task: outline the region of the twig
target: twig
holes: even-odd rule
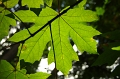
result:
[[[51,24],[49,24],[50,28],[50,32],[52,45],[51,45],[53,49],[54,56],[55,68],[55,79],[57,79],[57,74],[56,61],[56,56],[55,52],[53,39],[52,32]]]

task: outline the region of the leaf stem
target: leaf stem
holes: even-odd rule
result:
[[[58,0],[58,14],[60,14],[60,0]]]
[[[49,24],[50,28],[50,32],[52,45],[51,45],[53,49],[54,56],[55,68],[55,79],[57,79],[57,74],[56,61],[56,56],[54,46],[53,38],[52,33],[51,24]]]

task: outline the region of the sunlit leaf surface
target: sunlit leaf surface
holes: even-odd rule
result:
[[[81,9],[81,7],[76,7],[72,9],[71,9],[67,12],[53,21],[50,25],[51,25],[52,37],[51,36],[50,30],[50,26],[47,26],[36,34],[36,35],[28,39],[24,44],[21,51],[20,59],[24,59],[26,62],[30,62],[32,63],[36,61],[36,60],[40,60],[41,57],[45,48],[46,44],[53,39],[53,45],[51,44],[51,49],[48,55],[48,60],[49,64],[53,62],[54,62],[54,56],[53,47],[54,44],[55,57],[56,61],[57,69],[61,71],[66,75],[67,75],[69,70],[72,66],[72,61],[74,60],[78,60],[78,58],[77,54],[73,49],[71,44],[70,43],[70,38],[76,44],[78,48],[81,52],[86,51],[91,54],[97,54],[96,43],[96,42],[93,38],[93,36],[98,35],[101,33],[99,32],[90,26],[88,26],[86,22],[90,22],[98,20],[98,17],[97,17],[95,12],[88,10]],[[35,21],[35,25],[29,29],[31,33],[33,33],[37,30],[43,26],[49,21],[56,16],[60,14],[54,10],[50,8],[46,7],[47,8],[43,8],[38,18],[35,17]],[[28,37],[28,36],[23,37],[21,36],[18,40],[17,35],[23,35],[23,33],[21,32],[19,32],[12,37],[12,38],[15,37],[10,41],[19,41]],[[84,5],[85,2],[84,2],[78,6]],[[23,17],[23,19],[27,19],[27,17]],[[32,15],[28,17],[28,18],[32,16]],[[34,20],[34,17],[32,17],[33,18]],[[26,34],[28,35],[28,33]],[[19,15],[18,16],[19,18]]]
[[[33,74],[26,74],[26,70],[24,69],[21,70],[19,69],[14,68],[10,63],[4,60],[1,60],[0,63],[0,79],[45,79],[51,75],[46,73],[40,72]]]

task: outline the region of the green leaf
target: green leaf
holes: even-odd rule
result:
[[[118,34],[120,34],[120,30],[116,30],[114,31],[108,32],[101,35],[108,39],[117,40],[119,40],[120,39],[120,35]]]
[[[79,8],[84,9],[83,5],[84,6],[86,4],[87,0],[83,0],[82,2],[78,4]]]
[[[114,42],[116,43],[111,43],[106,45],[104,48],[104,52],[101,54],[99,56],[93,64],[93,66],[106,64],[111,65],[115,62],[116,59],[120,56],[120,52],[118,51],[113,50],[110,48],[120,45],[120,42]],[[111,59],[112,57],[112,61]]]
[[[18,42],[23,40],[30,36],[29,32],[27,32],[29,31],[25,29],[23,30],[19,32],[18,32],[9,39],[9,41]]]
[[[3,11],[5,12],[0,13],[0,29],[2,29],[0,32],[0,40],[5,36],[9,35],[8,34],[10,24],[11,25],[15,26],[16,25],[16,21],[13,19],[9,17],[8,17],[4,15],[8,13],[5,13],[8,11]]]
[[[40,72],[38,72],[34,74],[30,74],[30,78],[28,79],[46,79],[51,75],[46,73]]]
[[[69,69],[72,67],[72,61],[74,60],[78,60],[77,54],[74,51],[71,45],[70,46],[70,42],[69,39],[71,38],[77,46],[79,50],[86,51],[89,53],[95,53],[93,54],[97,53],[96,47],[96,43],[94,39],[91,38],[94,36],[100,34],[100,33],[91,27],[80,23],[81,22],[90,22],[96,20],[97,20],[97,18],[94,12],[88,10],[84,11],[86,10],[79,10],[79,8],[77,8],[69,10],[66,14],[63,15],[59,18],[55,20],[52,24],[52,28],[54,44],[56,57],[57,69],[62,71],[65,75],[68,74]],[[53,56],[54,58],[53,52],[50,52],[48,56],[49,62],[50,63],[54,61],[53,58],[54,60]],[[89,15],[88,13],[89,11]]]
[[[43,0],[28,0],[30,1],[26,0],[22,0],[22,5],[24,5],[22,6],[27,5],[31,8],[40,8],[40,5],[44,5],[44,4]]]
[[[102,7],[96,7],[96,13],[99,15],[103,15],[105,11]]]
[[[56,59],[57,69],[62,71],[65,75],[67,75],[69,70],[72,66],[72,62],[70,61],[74,60],[78,60],[77,54],[75,53],[70,43],[69,38],[69,27],[62,18],[60,18],[56,20],[52,23],[52,26],[55,26],[53,27],[52,28],[53,36],[55,51],[56,57],[55,55]],[[48,60],[49,64],[54,61],[54,57],[53,59],[54,56],[52,50],[51,50],[48,56]]]
[[[39,18],[36,19],[35,24],[37,26],[43,26],[45,24],[57,15],[58,15],[58,13],[52,9],[48,7],[44,8],[43,7],[41,14],[40,12]]]
[[[29,74],[31,75],[26,74],[26,70],[24,69],[21,70],[19,69],[14,68],[10,63],[5,60],[1,60],[0,63],[0,79],[45,79],[51,75],[46,73],[40,72],[38,72],[34,74]]]
[[[112,50],[116,50],[120,51],[120,46],[116,47],[113,47]]]
[[[26,41],[24,45],[23,44],[23,48],[21,52],[20,59],[24,59],[26,62],[30,62],[32,63],[37,60],[39,60],[43,53],[43,51],[46,45],[50,40],[50,34],[49,29],[50,28],[46,27],[47,28],[41,31],[33,37]],[[42,28],[40,27],[46,23],[56,15],[58,15],[56,14],[58,13],[53,10],[49,8],[45,8],[47,9],[43,9],[41,15],[40,14],[39,18],[37,18],[35,22],[36,24],[32,27],[29,29],[31,33],[33,33],[40,28]],[[24,31],[21,31],[17,33],[10,38],[10,42],[11,41],[17,42],[25,39],[29,36],[29,34],[27,30],[22,30]],[[49,11],[51,12],[46,12]]]
[[[99,66],[104,64],[108,64],[109,66],[113,64],[118,57],[120,56],[120,52],[111,50],[107,49],[109,50],[107,50],[100,55],[93,64],[93,66],[95,66],[99,65]],[[112,57],[112,61],[111,59]]]
[[[3,7],[0,7],[0,12],[1,12],[5,9]]]
[[[57,69],[61,71],[66,75],[67,75],[69,70],[72,66],[72,61],[74,60],[78,60],[78,58],[77,54],[73,49],[71,44],[70,43],[70,39],[72,39],[77,46],[80,51],[87,51],[88,53],[97,54],[96,46],[96,42],[93,38],[93,36],[98,35],[101,33],[99,32],[91,27],[92,26],[87,26],[86,22],[90,22],[98,20],[98,17],[97,17],[95,12],[89,10],[85,10],[78,8],[73,8],[75,9],[70,9],[69,11],[53,21],[51,24],[51,28],[52,32],[54,47]],[[47,26],[39,32],[33,37],[32,37],[26,41],[25,42],[21,51],[20,59],[24,59],[26,63],[27,62],[31,62],[32,63],[40,59],[42,55],[46,45],[50,40],[51,42],[51,35],[50,31],[49,26]],[[34,27],[31,27],[29,30],[33,33],[40,28],[50,21],[53,18],[58,15],[60,14],[50,8],[47,7],[43,9],[42,10],[40,13],[39,18],[36,19]],[[49,64],[53,62],[54,62],[54,56],[52,44],[51,45],[51,49],[48,55],[48,60]],[[21,40],[24,37],[20,37]]]
[[[11,8],[15,6],[17,3],[18,5],[18,1],[20,0],[6,0],[8,1],[4,2],[4,4],[7,8]]]
[[[97,44],[95,40],[94,41],[93,36],[100,34],[99,32],[94,29],[90,26],[89,26],[82,24],[78,23],[80,24],[70,24],[71,28],[70,33],[70,35],[72,39],[77,46],[78,48],[81,52],[85,51],[92,54],[97,54],[97,51],[96,46],[97,48],[96,44]]]
[[[44,1],[50,8],[52,5],[53,0],[44,0]]]
[[[21,51],[20,59],[24,59],[26,63],[27,62],[31,62],[32,63],[36,61],[36,60],[40,60],[41,57],[43,53],[43,49],[44,50],[46,45],[49,41],[50,40],[49,29],[47,26],[46,28],[45,28],[33,37],[27,40],[23,46],[22,50]],[[30,31],[33,31],[37,28],[31,28]]]
[[[3,79],[28,79],[28,76],[26,74],[26,70],[24,69],[20,70],[16,70],[11,64],[4,60],[1,60],[0,65],[0,78]]]
[[[16,19],[20,20],[19,19],[20,18],[24,23],[25,22],[34,22],[36,20],[37,16],[35,13],[29,10],[24,10],[26,11],[23,10],[21,10],[14,13],[17,15],[17,16]],[[17,18],[18,16],[19,17],[19,18],[18,18]],[[28,0],[28,2],[29,2],[29,1]]]
[[[11,73],[13,69],[14,71],[14,68],[5,60],[1,60],[0,63],[0,73],[6,71],[10,71],[7,73]]]
[[[88,10],[82,10],[78,8],[75,8],[70,10],[65,14],[63,15],[63,19],[64,17],[66,22],[67,21],[69,23],[73,23],[86,22],[90,22],[98,20],[98,17],[96,16],[96,12],[95,12]]]

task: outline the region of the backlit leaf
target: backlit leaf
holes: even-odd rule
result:
[[[19,0],[8,0],[4,2],[4,5],[8,8],[12,8],[17,4]]]
[[[78,60],[78,58],[77,54],[73,49],[71,44],[70,43],[70,39],[74,40],[73,41],[77,46],[77,47],[81,52],[86,51],[91,54],[97,54],[96,43],[96,42],[93,38],[93,36],[98,35],[101,33],[99,32],[91,27],[92,26],[88,26],[86,22],[90,22],[98,20],[98,17],[97,17],[95,12],[88,10],[81,9],[80,7],[76,8],[71,9],[67,12],[53,21],[50,25],[51,25],[52,35],[53,37],[51,38],[50,28],[49,27],[51,26],[46,26],[45,28],[40,31],[34,36],[25,41],[21,51],[20,59],[24,59],[26,63],[27,62],[31,62],[32,63],[36,61],[36,60],[40,60],[41,57],[45,48],[46,44],[53,38],[53,45],[51,43],[51,49],[48,55],[48,60],[49,64],[55,61],[54,60],[53,46],[54,45],[55,56],[57,69],[61,71],[66,75],[67,75],[69,70],[72,66],[72,61],[74,60]],[[35,18],[34,17],[31,18],[36,19],[35,20],[35,25],[28,30],[32,31],[30,32],[33,33],[40,28],[50,21],[50,20],[60,14],[50,8],[47,7],[41,10],[39,17],[36,18],[36,15]],[[18,35],[23,34],[22,32],[19,32]],[[22,38],[24,39],[24,37],[19,37],[20,41]],[[84,5],[85,2],[84,2],[80,5]],[[17,35],[16,33],[15,35]],[[24,17],[23,18],[24,20]],[[25,18],[26,20],[26,17]],[[18,39],[17,40],[19,41]]]
[[[120,51],[120,46],[116,47],[113,47],[112,50],[116,50]]]
[[[5,10],[4,12],[0,13],[0,29],[2,29],[0,32],[0,40],[5,36],[9,35],[8,34],[9,28],[10,25],[14,25],[15,26],[16,25],[16,21],[13,19],[4,15],[7,14],[7,11]]]
[[[41,60],[40,59],[43,53],[43,49],[44,50],[46,45],[49,41],[50,39],[49,32],[49,28],[47,27],[45,28],[33,37],[27,40],[23,46],[24,46],[21,51],[20,59],[23,59],[27,62],[31,62],[32,63],[37,60]],[[32,28],[30,30],[32,31],[37,28]]]
[[[0,79],[22,79],[20,78],[24,79],[28,79],[28,76],[26,74],[26,70],[25,69],[19,70],[15,69],[11,64],[4,60],[1,60],[0,65]]]
[[[34,74],[29,74],[31,75],[26,74],[26,70],[24,69],[21,70],[19,69],[14,68],[10,63],[5,60],[1,60],[0,63],[0,79],[45,79],[51,75],[46,73],[40,72],[38,72]]]
[[[44,0],[44,1],[50,8],[52,5],[53,0]]]
[[[59,18],[55,20],[52,24],[52,28],[54,44],[56,57],[57,67],[57,69],[62,71],[64,74],[68,74],[68,72],[72,65],[72,61],[74,60],[78,60],[77,55],[73,50],[72,46],[70,45],[70,41],[69,39],[71,38],[77,46],[79,50],[83,51],[87,51],[89,53],[95,53],[93,54],[97,53],[96,47],[96,43],[94,39],[92,37],[96,35],[100,34],[100,33],[91,27],[81,23],[79,22],[89,22],[94,21],[98,19],[95,14],[94,12],[87,10],[79,10],[79,8],[77,8],[69,10],[66,14],[63,15]],[[48,60],[50,64],[52,62],[54,58],[52,57],[54,57],[53,52],[50,52],[48,56],[49,60]],[[90,12],[89,13],[89,14],[86,13]]]
[[[28,0],[30,1],[26,0],[22,0],[22,5],[25,6],[23,5],[28,5],[28,7],[35,8],[39,8],[41,7],[39,6],[44,4],[43,0]]]
[[[23,40],[30,36],[29,32],[25,29],[26,30],[23,30],[17,33],[9,39],[11,41],[18,42]]]
[[[30,78],[28,79],[47,79],[50,75],[50,74],[39,72],[38,72],[34,74],[30,74]]]
[[[34,22],[36,20],[37,16],[35,13],[29,10],[26,10],[24,11],[25,10],[21,10],[14,13],[24,22]],[[17,17],[15,18],[19,20]],[[29,2],[29,1],[28,0],[28,2]]]

